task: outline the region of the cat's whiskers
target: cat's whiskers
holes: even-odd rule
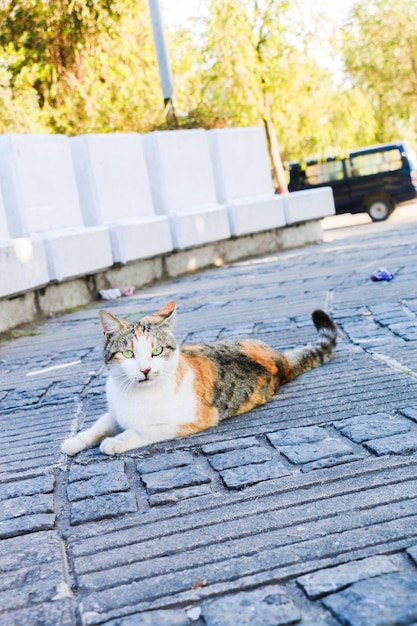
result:
[[[128,379],[124,379],[119,382],[119,387],[121,392],[129,392],[134,386],[133,382]]]
[[[126,374],[126,372],[119,372],[113,376],[118,385],[121,391],[124,392],[128,391],[132,388],[137,384],[137,378],[130,375]]]

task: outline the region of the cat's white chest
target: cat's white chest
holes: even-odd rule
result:
[[[189,370],[178,388],[174,380],[159,381],[146,387],[147,383],[140,383],[137,388],[127,391],[122,389],[113,378],[109,377],[106,388],[109,411],[123,429],[133,429],[139,432],[144,432],[148,428],[170,426],[174,428],[181,424],[186,423],[195,419],[196,407],[196,401],[193,386],[193,373]]]

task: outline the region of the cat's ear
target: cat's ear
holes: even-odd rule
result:
[[[160,324],[164,323],[168,323],[172,324],[174,322],[176,314],[176,301],[170,301],[162,307],[158,313],[153,316],[162,321],[156,322]]]
[[[128,324],[124,321],[119,319],[113,314],[109,312],[104,310],[100,310],[99,315],[100,321],[104,331],[104,334],[107,336],[111,335],[117,332],[123,328],[127,328]]]
[[[176,314],[176,301],[171,301],[166,304],[156,313],[150,316],[146,317],[141,320],[142,323],[149,323],[155,326],[161,326],[166,324],[172,326],[174,322]]]

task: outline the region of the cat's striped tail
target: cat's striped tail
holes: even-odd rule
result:
[[[337,328],[334,322],[327,313],[321,310],[315,310],[312,314],[312,319],[318,333],[318,338],[316,343],[298,347],[281,353],[282,361],[280,372],[280,384],[285,383],[292,380],[301,374],[330,360],[333,351],[336,346]]]

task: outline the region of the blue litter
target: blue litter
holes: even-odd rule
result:
[[[387,269],[383,268],[379,268],[370,276],[371,280],[376,281],[390,281],[394,279],[394,275],[390,273]]]

